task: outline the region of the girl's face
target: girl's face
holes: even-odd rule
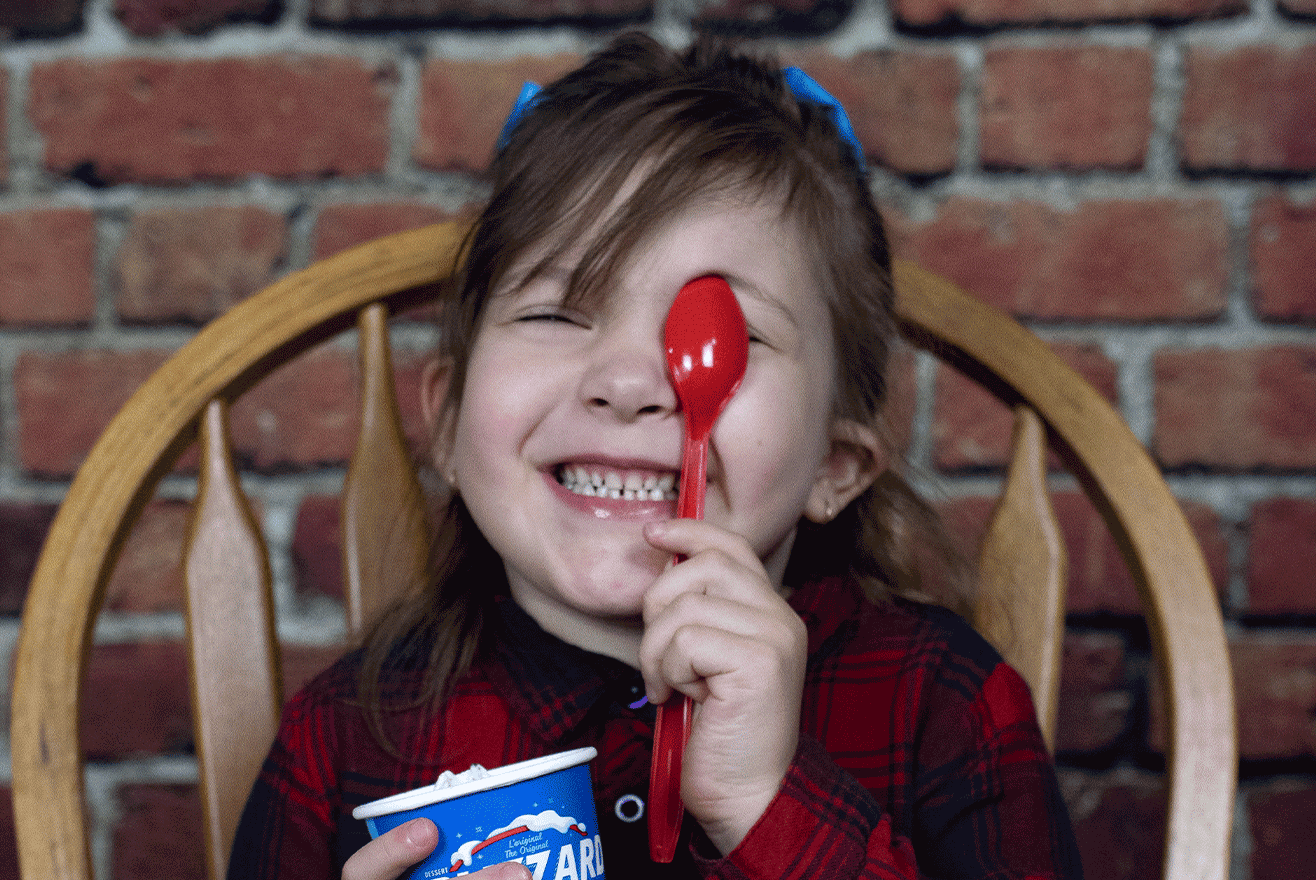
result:
[[[682,414],[667,372],[663,342],[664,320],[678,290],[693,278],[714,272],[727,278],[744,312],[751,339],[746,377],[714,427],[710,447],[705,519],[747,539],[779,589],[799,516],[828,516],[865,488],[879,453],[869,431],[832,420],[834,355],[829,315],[798,233],[773,204],[720,199],[690,209],[639,246],[596,306],[572,307],[562,305],[574,263],[556,266],[521,290],[495,291],[488,304],[472,351],[460,404],[440,465],[452,476],[475,522],[504,561],[512,594],[543,626],[588,646],[592,629],[634,625],[643,594],[670,559],[644,541],[643,523],[674,517],[682,447]],[[622,490],[622,498],[599,497],[583,487],[596,481]],[[443,393],[441,380],[427,391],[432,413]],[[858,471],[863,486],[849,486]]]

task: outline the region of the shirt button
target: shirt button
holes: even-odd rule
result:
[[[644,802],[634,794],[626,794],[616,800],[614,807],[614,813],[619,820],[626,823],[633,823],[638,821],[643,817],[645,808]]]

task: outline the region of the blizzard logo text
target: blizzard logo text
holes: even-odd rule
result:
[[[423,878],[454,877],[462,876],[476,869],[475,856],[488,848],[493,859],[486,864],[514,861],[524,864],[532,870],[534,880],[593,880],[604,877],[601,843],[599,835],[589,837],[585,824],[571,817],[564,817],[550,809],[535,815],[522,815],[481,839],[464,843],[451,856],[451,864],[447,870],[437,869],[426,871]],[[569,836],[579,835],[579,840],[570,839],[557,849],[556,860],[553,859],[553,844],[544,835],[550,831]],[[551,876],[547,873],[551,865],[554,872]]]

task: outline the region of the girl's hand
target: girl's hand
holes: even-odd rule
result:
[[[698,703],[684,757],[681,792],[685,805],[724,855],[737,847],[775,796],[793,758],[798,741],[799,717],[807,648],[807,632],[802,620],[775,590],[757,555],[742,538],[704,521],[674,520],[646,525],[645,538],[656,548],[689,557],[662,574],[645,595],[643,613],[645,629],[640,648],[640,667],[650,701],[660,705],[678,690]]]
[[[421,818],[400,825],[368,843],[350,857],[343,867],[343,880],[393,880],[432,852],[438,842],[437,828],[430,820]],[[507,863],[489,867],[469,876],[481,876],[483,880],[530,880],[531,874],[525,866],[518,863]]]

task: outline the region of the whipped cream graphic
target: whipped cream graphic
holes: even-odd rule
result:
[[[454,872],[471,862],[477,852],[494,843],[522,833],[531,833],[552,830],[562,833],[573,831],[584,837],[588,834],[584,824],[571,817],[564,817],[552,810],[546,810],[537,814],[519,816],[506,825],[492,832],[482,840],[466,842],[452,854],[450,872]]]

